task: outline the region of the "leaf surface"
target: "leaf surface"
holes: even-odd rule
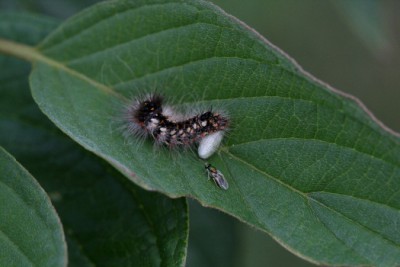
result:
[[[201,1],[148,1],[110,1],[92,7],[62,25],[40,45],[33,57],[35,62],[31,83],[33,95],[43,112],[62,130],[87,149],[104,158],[133,181],[145,188],[163,192],[172,197],[185,195],[194,197],[204,205],[215,207],[267,232],[297,255],[320,264],[345,265],[374,265],[391,266],[400,264],[399,233],[394,226],[399,219],[400,194],[400,154],[399,137],[385,129],[352,98],[336,92],[309,75],[272,45],[238,21],[212,5]],[[167,149],[154,150],[152,141],[141,142],[133,137],[127,142],[118,128],[118,116],[131,97],[156,90],[170,98],[172,104],[194,109],[213,107],[228,111],[233,125],[224,144],[210,162],[224,173],[230,184],[229,190],[221,191],[208,181],[201,161],[191,151],[181,151],[172,155]],[[383,224],[373,217],[377,214],[385,216],[391,230],[379,227]],[[365,207],[366,213],[347,212],[361,206]]]
[[[0,67],[3,71],[0,75],[0,143],[9,149],[38,179],[50,196],[61,218],[66,234],[69,256],[68,266],[181,266],[185,263],[188,231],[187,205],[184,199],[173,200],[154,192],[147,192],[127,181],[122,175],[101,160],[95,157],[68,138],[51,123],[40,111],[30,95],[28,84],[29,64],[12,58],[0,56]],[[43,32],[49,31],[57,24],[47,18],[12,13],[0,15],[0,35],[21,42],[32,44],[36,43],[44,37]],[[35,247],[27,247],[30,254],[35,252]],[[24,242],[22,246],[29,246],[30,242]],[[9,200],[4,200],[5,206],[9,205]],[[2,266],[14,266],[9,264],[0,264]],[[16,266],[25,266],[23,263]]]
[[[66,245],[63,230],[57,214],[45,192],[31,175],[9,154],[0,146],[0,202],[2,205],[0,216],[0,266],[66,266],[67,259]]]

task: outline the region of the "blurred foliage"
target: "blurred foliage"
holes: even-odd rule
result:
[[[361,42],[369,49],[372,54],[376,54],[378,58],[382,56],[381,54],[384,53],[391,49],[391,39],[389,34],[389,30],[385,27],[385,17],[382,9],[384,5],[378,0],[354,0],[350,1],[344,0],[337,0],[331,2],[337,5],[338,12],[343,15],[343,19],[348,21],[349,26],[353,32],[361,38]]]

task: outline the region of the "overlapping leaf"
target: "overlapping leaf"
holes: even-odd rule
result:
[[[14,153],[20,161],[34,173],[51,197],[60,215],[67,237],[70,266],[180,266],[185,262],[188,229],[186,200],[173,200],[156,193],[147,192],[127,182],[120,174],[85,151],[59,131],[41,113],[31,98],[28,86],[29,64],[12,58],[1,56],[0,61],[0,69],[5,70],[0,73],[0,143]],[[30,44],[36,43],[56,25],[53,21],[38,16],[14,14],[1,14],[0,19],[0,36]],[[47,237],[51,229],[31,227],[34,231],[31,237],[37,239],[35,244],[27,237],[21,236],[16,245],[22,248],[28,255],[35,254],[42,261],[31,261],[36,266],[48,266],[43,263],[49,256],[58,259],[53,252],[59,247],[50,242],[44,246],[36,245]],[[12,200],[2,193],[4,200],[2,205],[7,208],[1,221],[17,229],[34,224],[11,216],[17,210],[23,211],[24,205],[14,206]],[[23,257],[2,249],[4,257],[13,259],[17,266],[25,266]],[[30,197],[24,190],[28,185],[18,187],[22,198]],[[2,262],[1,266],[15,266],[9,262]],[[46,248],[46,254],[38,253],[39,248]],[[1,227],[2,232],[10,229]],[[57,266],[54,262],[49,266]],[[13,168],[11,164],[6,166]]]
[[[67,258],[66,245],[63,230],[58,217],[49,199],[44,191],[29,173],[9,154],[0,146],[0,202],[2,206],[0,216],[0,266],[66,266]]]

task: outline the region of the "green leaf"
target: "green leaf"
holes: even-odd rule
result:
[[[400,264],[399,233],[395,227],[399,219],[400,197],[400,138],[380,125],[355,99],[333,90],[306,73],[290,59],[249,28],[209,3],[198,1],[143,1],[110,1],[92,7],[63,24],[35,50],[4,41],[0,42],[0,50],[34,61],[31,85],[34,98],[44,113],[61,129],[84,147],[105,159],[136,183],[148,189],[161,191],[172,197],[185,195],[194,197],[204,205],[215,207],[267,232],[296,254],[313,262],[325,265],[370,265],[391,266]],[[233,126],[223,146],[210,161],[222,171],[230,184],[229,190],[223,192],[207,180],[202,163],[191,151],[182,151],[171,156],[167,149],[154,150],[151,141],[141,143],[133,137],[128,143],[114,124],[115,118],[131,96],[155,89],[172,98],[172,103],[197,108],[213,106],[229,112]],[[365,213],[350,213],[362,206]],[[375,217],[386,216],[383,223]]]
[[[30,174],[9,154],[0,146],[0,202],[2,207],[0,214],[0,266],[66,266],[67,258],[66,245],[63,230],[57,214],[45,192]]]
[[[29,64],[2,56],[0,60],[0,69],[5,70],[0,73],[0,143],[9,149],[35,175],[51,197],[63,223],[67,238],[69,257],[69,266],[182,266],[185,260],[188,234],[187,204],[184,199],[172,200],[160,194],[145,191],[130,183],[121,175],[102,161],[85,151],[53,126],[51,122],[41,113],[30,95],[28,83]],[[40,40],[46,25],[53,24],[47,18],[16,14],[0,14],[0,35],[26,43],[34,43]],[[33,253],[35,248],[29,248]],[[22,245],[29,246],[28,242]]]

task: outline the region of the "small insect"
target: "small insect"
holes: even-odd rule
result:
[[[229,184],[228,183],[225,179],[224,175],[217,169],[210,164],[209,163],[205,163],[205,168],[207,172],[209,180],[211,178],[212,178],[216,185],[222,189],[226,190],[229,188]]]

